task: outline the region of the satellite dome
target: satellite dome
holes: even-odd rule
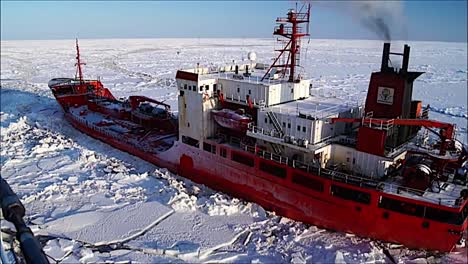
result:
[[[257,56],[256,53],[252,51],[253,52],[249,52],[248,55],[248,59],[251,61],[255,61]]]

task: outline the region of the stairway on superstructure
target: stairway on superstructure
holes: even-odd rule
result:
[[[278,120],[275,114],[270,110],[266,110],[266,113],[269,118],[272,122],[273,125],[275,129],[280,135],[281,139],[284,135],[284,133],[281,127],[281,125]]]
[[[266,110],[266,115],[268,116],[272,123],[275,129],[279,134],[282,139],[284,137],[284,133],[278,120],[275,114],[270,110]],[[271,145],[273,150],[275,153],[276,154],[281,154],[282,151],[281,150],[280,146],[274,143],[270,142],[270,146]]]

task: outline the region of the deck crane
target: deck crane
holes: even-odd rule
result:
[[[389,124],[407,126],[420,126],[428,128],[440,128],[441,132],[437,134],[441,140],[441,144],[439,150],[440,155],[445,155],[447,150],[454,139],[455,128],[454,124],[447,123],[433,120],[423,119],[391,119],[369,118],[331,118],[330,123],[340,122],[349,123],[357,123],[373,125],[377,128],[383,124]]]
[[[157,105],[160,105],[164,107],[166,111],[169,111],[170,109],[170,105],[164,103],[144,96],[130,96],[129,99],[132,110],[133,110],[137,109],[141,102],[148,102],[153,103]]]
[[[367,125],[372,128],[379,129],[389,125],[414,126],[418,126],[427,128],[430,131],[438,135],[441,141],[439,148],[439,155],[435,155],[425,151],[415,150],[409,150],[407,154],[413,154],[426,156],[433,162],[432,166],[434,170],[432,175],[434,180],[438,181],[448,164],[457,164],[461,167],[468,158],[468,151],[462,147],[461,152],[457,157],[449,155],[446,155],[448,150],[455,148],[455,140],[454,136],[455,132],[455,125],[453,124],[427,119],[393,119],[371,118],[331,118],[330,123],[340,122],[349,123],[361,123],[361,125]],[[440,132],[438,133],[430,128],[439,128]]]

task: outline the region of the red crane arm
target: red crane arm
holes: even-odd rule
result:
[[[380,125],[381,127],[391,125],[416,126],[421,126],[434,128],[438,128],[445,129],[438,135],[441,139],[440,152],[441,155],[445,155],[446,150],[450,141],[453,141],[454,137],[455,128],[453,124],[433,120],[423,119],[384,119],[364,118],[360,119],[356,118],[331,118],[330,123],[340,122],[353,123],[372,124],[377,127]]]
[[[170,107],[169,105],[159,101],[143,96],[130,96],[129,99],[132,110],[134,110],[138,107],[141,102],[150,102],[155,103],[155,104],[164,106],[167,111],[168,109],[169,111]]]

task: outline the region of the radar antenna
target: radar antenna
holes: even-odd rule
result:
[[[286,18],[277,18],[276,22],[279,24],[275,27],[273,35],[282,36],[284,39],[276,38],[279,43],[284,45],[283,48],[275,51],[280,52],[278,56],[262,78],[262,81],[271,72],[272,68],[282,68],[283,77],[286,73],[286,71],[289,67],[289,82],[296,82],[301,78],[296,75],[296,67],[298,67],[300,62],[300,39],[305,36],[309,36],[309,26],[310,10],[311,6],[310,3],[304,3],[299,11],[296,4],[296,9],[290,9]],[[284,64],[278,63],[279,61],[286,53],[288,54]],[[300,24],[306,24],[306,30],[304,31]]]

